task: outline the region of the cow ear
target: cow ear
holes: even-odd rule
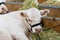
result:
[[[50,11],[51,10],[45,9],[44,10],[40,10],[40,12],[43,17],[47,16],[48,13],[49,15]]]
[[[23,17],[27,17],[26,13],[22,12],[19,14]]]

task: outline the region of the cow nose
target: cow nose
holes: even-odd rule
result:
[[[42,31],[40,30],[42,29],[38,28],[34,30],[38,33]]]

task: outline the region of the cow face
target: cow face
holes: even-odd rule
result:
[[[4,5],[6,4],[1,4],[0,7],[0,12],[1,14],[8,13],[8,8]]]
[[[33,33],[37,33],[41,32],[42,26],[40,25],[41,23],[41,19],[42,21],[41,17],[44,16],[48,16],[46,14],[49,12],[46,10],[39,10],[35,8],[31,8],[27,10],[26,11],[21,13],[21,16],[26,19],[26,22],[30,25],[32,32]],[[40,15],[43,14],[44,13],[44,15]]]

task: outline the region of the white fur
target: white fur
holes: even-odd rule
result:
[[[6,2],[6,0],[0,0],[0,4],[2,2]]]
[[[1,34],[0,39],[3,40],[14,40],[11,38],[15,38],[17,40],[28,40],[30,39],[26,36],[28,33],[28,29],[32,28],[31,27],[20,14],[21,12],[25,13],[28,17],[28,18],[32,20],[34,22],[31,23],[32,25],[37,23],[41,21],[41,17],[40,12],[38,9],[34,8],[31,8],[27,10],[15,11],[7,14],[1,15],[0,16],[0,36]],[[41,26],[35,26],[37,27],[33,27],[32,30],[33,33],[36,33],[35,29],[38,28],[36,29],[40,28],[41,30]],[[31,39],[30,35],[29,36]],[[26,35],[26,33],[27,33],[27,34]]]
[[[10,36],[13,36],[16,40],[29,40],[25,34],[25,32],[27,31],[27,28],[25,26],[23,22],[23,19],[21,18],[21,16],[20,16],[20,11],[12,12],[4,15],[0,15],[0,33],[2,31],[2,34],[1,35],[3,36],[2,34],[6,32],[6,37],[2,37],[2,39],[4,39],[5,40],[4,38],[8,38],[8,37],[10,35]],[[10,34],[7,36],[7,34]],[[9,40],[10,40],[10,37]],[[8,40],[8,39],[5,39]],[[12,37],[11,37],[12,38]]]

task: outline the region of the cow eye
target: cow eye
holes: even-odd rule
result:
[[[29,18],[28,21],[31,21]]]

